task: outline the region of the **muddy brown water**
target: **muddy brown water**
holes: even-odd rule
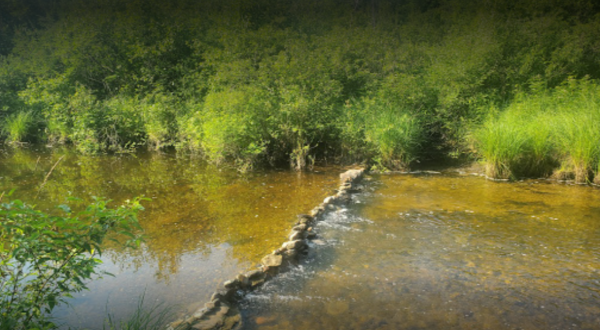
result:
[[[206,302],[218,284],[255,265],[265,255],[280,246],[299,213],[306,213],[333,191],[338,184],[339,168],[322,168],[310,173],[298,173],[286,170],[260,171],[245,175],[229,170],[206,165],[197,158],[166,153],[145,153],[117,156],[81,156],[67,149],[0,149],[0,192],[15,189],[12,197],[37,205],[38,209],[51,212],[70,195],[90,201],[93,195],[114,199],[112,206],[117,206],[125,200],[142,195],[151,200],[143,203],[146,209],[139,217],[146,234],[146,242],[137,250],[125,250],[110,244],[105,246],[100,270],[115,274],[88,283],[90,290],[75,294],[70,307],[62,306],[53,312],[56,319],[63,327],[101,329],[108,311],[117,319],[125,319],[133,313],[140,297],[145,294],[146,307],[161,303],[165,306],[174,306],[179,313],[195,310]],[[37,197],[39,188],[50,169],[64,155]]]
[[[354,203],[348,208],[329,215],[317,227],[322,239],[316,241],[308,258],[296,269],[267,284],[260,290],[248,295],[243,304],[246,329],[551,329],[600,329],[600,190],[594,187],[567,185],[535,180],[513,183],[490,182],[480,177],[471,177],[449,173],[441,175],[374,175],[365,192],[354,197]]]

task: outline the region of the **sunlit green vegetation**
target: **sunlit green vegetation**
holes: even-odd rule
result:
[[[134,247],[139,245],[140,237],[135,231],[140,229],[137,219],[137,212],[143,209],[138,200],[114,209],[108,208],[105,200],[97,199],[82,211],[73,213],[68,205],[59,205],[62,215],[50,215],[35,209],[35,207],[16,200],[0,203],[0,293],[0,330],[53,329],[58,328],[49,315],[56,306],[63,303],[75,293],[87,289],[86,281],[97,275],[101,260],[96,258],[101,253],[103,241],[109,233],[118,233],[129,238],[125,243]],[[0,198],[5,197],[3,192]]]
[[[573,179],[577,182],[584,183],[600,179],[598,168],[600,161],[600,85],[586,80],[569,80],[564,84],[551,90],[539,86],[529,94],[519,96],[502,112],[488,119],[473,135],[477,149],[487,162],[486,167],[487,175],[498,178],[506,178],[524,176],[545,176],[553,173],[559,179]]]
[[[577,113],[560,110],[563,121],[545,109],[516,112],[515,107],[535,107],[541,87],[549,95],[581,80],[594,87],[600,77],[600,5],[586,0],[565,2],[547,0],[477,2],[462,0],[419,1],[366,0],[278,1],[274,0],[172,1],[63,0],[57,1],[30,0],[0,3],[0,39],[0,115],[3,141],[69,143],[83,153],[126,152],[142,146],[157,149],[171,147],[198,154],[216,164],[228,163],[246,171],[258,165],[289,165],[300,170],[318,161],[365,162],[383,168],[406,169],[416,160],[466,155],[485,160],[491,176],[503,178],[558,173],[572,173],[579,181],[590,180],[598,169],[597,152],[583,146],[594,141],[580,136],[584,130],[594,131],[597,117],[585,104],[594,103],[592,86],[587,96],[567,96],[579,100],[568,106],[577,108]],[[534,125],[531,121],[548,121],[548,126]]]

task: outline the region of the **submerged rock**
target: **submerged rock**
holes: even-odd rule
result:
[[[206,304],[213,306],[210,308],[204,308],[198,311],[188,318],[183,321],[177,321],[170,324],[167,328],[167,330],[238,330],[242,328],[242,321],[240,313],[238,309],[226,304],[220,304],[215,306],[210,305],[213,303]]]
[[[328,314],[333,315],[339,315],[349,310],[349,306],[348,302],[344,301],[332,301],[326,305],[326,310]]]

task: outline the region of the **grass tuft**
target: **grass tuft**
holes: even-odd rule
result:
[[[161,304],[155,304],[148,308],[144,307],[145,293],[138,299],[138,303],[135,312],[126,320],[116,320],[113,314],[107,313],[109,315],[103,325],[103,330],[162,330],[166,328],[166,324],[173,317],[173,311],[170,307],[165,307]]]
[[[25,142],[29,136],[31,131],[35,124],[35,118],[32,113],[28,111],[29,112],[19,112],[8,117],[2,128],[3,135],[5,135],[7,142],[12,142],[16,143]]]
[[[553,172],[553,177],[563,180],[572,179],[579,183],[591,182],[595,169],[597,173],[600,159],[600,87],[597,83],[586,80],[570,82],[553,90],[542,90],[533,95],[518,98],[498,115],[490,118],[472,134],[477,151],[486,163],[486,174],[490,177],[502,179],[519,177],[548,176]]]

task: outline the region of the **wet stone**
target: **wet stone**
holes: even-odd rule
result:
[[[236,315],[226,317],[222,326],[220,330],[238,330],[243,328],[242,323],[241,315],[238,313],[234,314]]]
[[[197,309],[192,315],[190,318],[191,319],[199,319],[205,315],[206,314],[210,312],[209,308],[204,307]]]
[[[210,299],[211,302],[218,301],[222,298],[222,297],[221,293],[217,292],[213,293],[213,294]]]
[[[231,280],[229,280],[224,282],[224,287],[227,289],[231,289],[239,287],[240,283],[239,280],[235,279]]]
[[[322,246],[326,245],[326,241],[325,241],[321,239],[315,239],[311,241],[313,242],[312,243],[317,245]]]
[[[265,266],[270,268],[274,267],[278,267],[281,266],[283,259],[282,255],[277,255],[272,254],[265,256],[261,261],[261,263]]]
[[[313,217],[309,215],[303,214],[302,214],[298,216],[298,219],[300,223],[309,223],[313,221]]]
[[[250,280],[243,274],[239,274],[237,277],[237,279],[239,282],[242,288],[244,288],[250,285]]]
[[[311,209],[310,215],[313,216],[313,220],[314,219],[318,217],[322,214],[323,210],[321,208],[317,207],[312,210]]]
[[[293,227],[292,230],[297,231],[302,231],[306,230],[308,226],[306,225],[308,224],[300,224],[298,225]]]
[[[300,240],[305,238],[305,233],[302,231],[294,231],[289,237],[288,239],[291,241]]]
[[[287,249],[285,250],[298,249],[305,246],[307,244],[302,240],[293,240],[295,241],[290,241],[283,243],[282,248]]]
[[[213,302],[209,302],[205,304],[205,307],[210,310],[213,309],[218,306],[219,302],[217,301],[211,301]]]
[[[256,288],[264,284],[265,283],[265,279],[259,279],[261,280],[252,281],[251,286],[252,288]]]
[[[340,175],[340,179],[343,183],[350,182],[354,182],[359,180],[362,176],[364,172],[364,169],[357,169],[353,170],[349,170],[341,174]]]
[[[295,249],[287,249],[283,254],[286,258],[290,259],[294,259],[298,255],[298,251]]]
[[[254,270],[246,273],[245,276],[251,281],[259,279],[262,279],[264,276],[264,272],[260,270]]]

